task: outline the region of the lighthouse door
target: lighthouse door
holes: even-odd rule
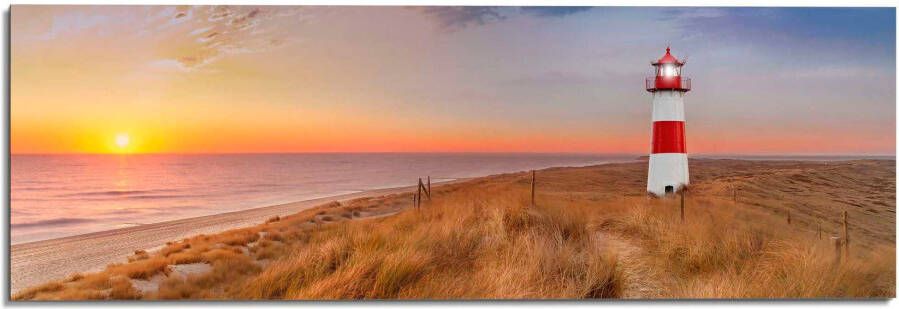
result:
[[[674,192],[674,186],[668,185],[669,186],[665,186],[665,192],[666,194],[670,194]]]

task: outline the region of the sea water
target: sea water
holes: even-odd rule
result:
[[[422,153],[416,154],[384,153],[316,153],[310,154],[143,155],[12,155],[11,160],[11,240],[13,244],[63,237],[138,225],[247,209],[376,189],[414,185],[419,177],[430,176],[433,182],[559,166],[581,166],[633,160],[637,155],[557,154],[473,154]]]

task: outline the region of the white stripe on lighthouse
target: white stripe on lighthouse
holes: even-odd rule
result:
[[[652,121],[685,121],[683,93],[678,91],[657,91],[653,93]]]

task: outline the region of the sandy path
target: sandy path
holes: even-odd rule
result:
[[[611,233],[601,231],[596,234],[601,247],[606,248],[618,254],[619,267],[625,278],[625,286],[622,298],[629,299],[651,299],[664,297],[664,289],[666,285],[661,277],[652,271],[652,267],[642,261],[643,250],[639,245],[635,244],[631,241],[615,235]]]
[[[12,294],[23,288],[66,277],[74,273],[92,272],[102,270],[110,263],[124,261],[134,250],[158,247],[166,243],[199,234],[209,234],[231,229],[251,226],[262,223],[267,219],[276,215],[284,216],[333,201],[342,201],[365,197],[373,197],[396,193],[411,192],[414,186],[375,190],[245,210],[219,214],[144,225],[43,241],[11,245],[10,285]],[[442,182],[441,185],[461,180],[450,182]]]

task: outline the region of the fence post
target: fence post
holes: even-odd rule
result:
[[[817,230],[817,234],[819,241],[822,237],[822,230],[821,225],[821,221],[819,218],[818,223]]]
[[[733,191],[733,202],[736,206],[737,200],[737,190],[735,186],[732,187]]]
[[[791,213],[788,209],[787,211],[787,215],[786,217],[788,225],[791,225],[792,220],[791,219]]]
[[[686,188],[683,188],[681,191],[680,211],[680,215],[682,223],[683,222],[685,222],[685,202]]]
[[[417,207],[420,207],[421,202],[422,184],[421,178],[418,179],[417,196]]]
[[[846,257],[848,258],[849,253],[849,249],[850,239],[848,229],[848,215],[847,211],[844,210],[842,215],[843,229],[843,236],[845,244],[844,243]]]
[[[418,187],[419,185],[419,191],[420,193],[423,189],[426,197],[427,195],[427,197],[430,202],[431,198],[429,188],[426,188],[424,184],[420,178],[419,179]]]
[[[843,240],[842,238],[838,236],[834,236],[830,238],[832,242],[833,242],[835,251],[835,264],[839,264],[841,261],[842,250]]]
[[[535,170],[532,170],[531,189],[531,206],[534,207],[535,205],[535,180],[536,182]]]
[[[428,197],[430,201],[431,195],[430,196],[431,191],[431,185],[430,176],[427,176],[427,187]]]

